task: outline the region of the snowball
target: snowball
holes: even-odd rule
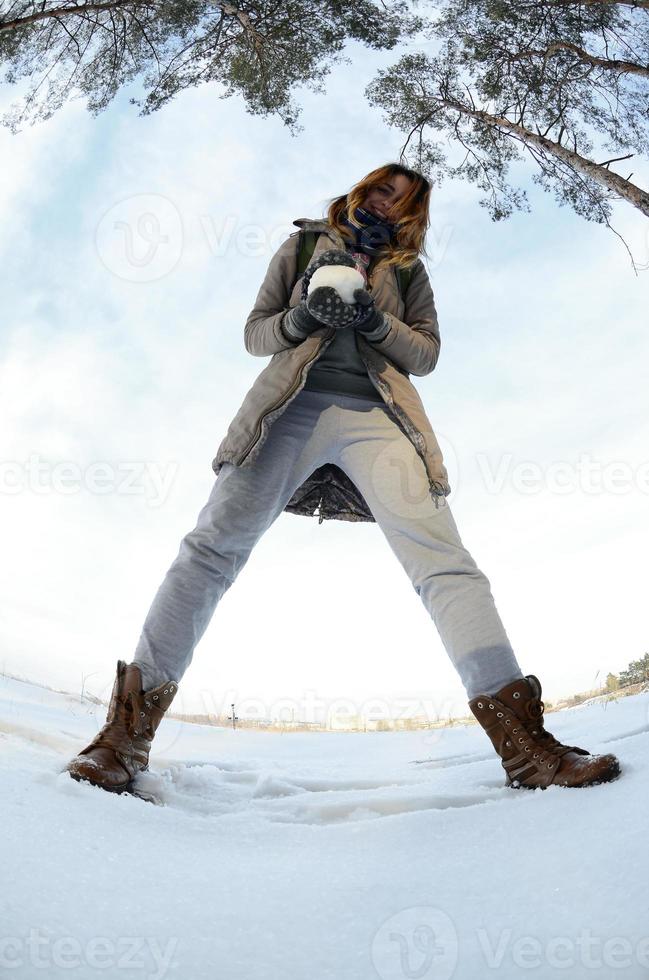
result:
[[[316,269],[311,276],[308,289],[308,294],[317,287],[328,286],[335,288],[343,301],[349,304],[355,304],[354,291],[360,288],[364,288],[365,283],[362,274],[356,269],[348,266],[336,265],[324,265]]]

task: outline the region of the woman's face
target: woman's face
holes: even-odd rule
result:
[[[404,175],[398,173],[386,178],[384,182],[377,185],[368,192],[362,206],[376,216],[387,220],[387,211],[406,195],[412,183],[410,179]]]

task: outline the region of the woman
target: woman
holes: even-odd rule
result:
[[[290,235],[273,256],[243,332],[248,353],[272,357],[244,399],[212,462],[217,479],[192,531],[185,536],[147,615],[132,663],[119,661],[106,723],[96,737],[67,767],[71,775],[112,791],[127,790],[137,772],[147,768],[151,741],[218,603],[244,566],[255,544],[282,511],[328,519],[377,522],[421,598],[466,689],[470,708],[500,756],[509,786],[532,788],[554,784],[575,787],[613,780],[621,770],[614,755],[594,756],[579,747],[563,745],[544,729],[540,681],[533,675],[523,676],[495,606],[489,582],[463,546],[446,498],[451,492],[440,449],[410,375],[429,375],[438,361],[440,340],[433,294],[421,255],[428,223],[431,186],[421,174],[395,163],[378,167],[329,205],[326,220],[295,220],[301,231]],[[315,269],[332,264],[357,268],[367,287],[354,292],[355,303],[345,303],[331,287],[308,288]],[[302,276],[297,265],[308,238],[311,232],[312,258]]]

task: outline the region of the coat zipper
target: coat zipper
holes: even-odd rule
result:
[[[299,372],[295,382],[286,394],[277,402],[270,407],[261,417],[258,422],[253,438],[240,458],[237,465],[241,465],[254,447],[261,435],[263,420],[277,408],[281,406],[288,399],[299,384],[301,380],[305,370],[319,354],[326,340],[333,336],[335,332],[335,328],[331,327],[329,333],[323,337],[322,343],[319,345],[314,353],[304,364]]]
[[[304,370],[319,354],[326,340],[333,336],[335,332],[335,328],[330,328],[329,333],[323,338],[323,342],[319,345],[312,357],[306,361],[298,375],[296,381],[284,398],[274,404],[259,420],[252,440],[240,458],[237,465],[241,465],[254,447],[261,435],[263,420],[277,408],[281,406],[291,395],[301,380]],[[344,248],[344,243],[337,233],[333,241],[341,248]],[[328,237],[333,238],[329,234]]]
[[[420,440],[424,441],[421,433],[404,411],[395,401],[391,386],[383,379],[379,375],[370,361],[365,361],[369,374],[373,376],[379,387],[387,393],[387,400],[393,414],[398,418],[400,413],[406,416],[417,433]],[[415,449],[421,459],[428,475],[428,467],[425,456],[425,449],[420,445],[419,447],[413,444]],[[363,360],[365,360],[360,350],[359,351]],[[395,412],[395,405],[397,410]]]

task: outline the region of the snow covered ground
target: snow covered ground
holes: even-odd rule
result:
[[[584,790],[519,791],[503,788],[504,773],[485,735],[476,725],[420,733],[271,733],[201,727],[164,719],[154,743],[150,773],[140,778],[162,794],[166,807],[73,782],[61,769],[104,723],[105,709],[7,677],[0,678],[1,847],[0,974],[16,978],[168,978],[224,980],[483,980],[487,977],[649,978],[649,861],[647,843],[649,694],[549,714],[547,728],[565,741],[619,754],[624,772],[617,782]]]

